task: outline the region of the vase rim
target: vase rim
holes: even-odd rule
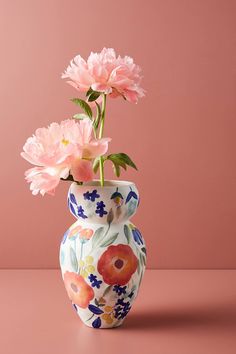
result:
[[[100,181],[99,179],[95,179],[95,180],[87,182],[84,182],[83,185],[79,186],[81,185],[76,184],[76,182],[71,183],[79,187],[90,186],[94,186],[102,188],[106,188],[122,187],[130,187],[135,185],[134,183],[130,181],[118,180],[105,180],[104,183],[104,187],[103,187],[100,185]]]

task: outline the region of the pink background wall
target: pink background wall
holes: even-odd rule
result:
[[[60,79],[60,74],[73,56],[78,53],[86,57],[91,50],[100,51],[103,46],[114,47],[121,55],[129,54],[142,66],[145,77],[143,84],[148,94],[137,106],[114,99],[108,110],[106,135],[113,137],[111,152],[121,150],[130,154],[139,165],[140,173],[131,171],[122,175],[123,179],[135,180],[141,192],[142,200],[139,212],[134,220],[144,233],[149,251],[148,267],[154,268],[236,268],[236,171],[235,150],[236,146],[235,55],[236,25],[235,20],[236,2],[227,0],[218,1],[174,0],[149,1],[129,0],[112,1],[108,0],[91,1],[43,0],[0,0],[1,82],[0,88],[1,152],[1,212],[0,267],[22,267],[45,268],[58,266],[57,253],[62,234],[74,219],[66,209],[66,196],[68,185],[64,184],[58,189],[55,197],[32,197],[23,178],[24,170],[30,166],[19,155],[24,141],[37,127],[46,125],[54,120],[59,121],[71,116],[77,110],[68,99],[77,93]]]

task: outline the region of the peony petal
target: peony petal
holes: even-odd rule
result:
[[[91,86],[94,91],[103,92],[106,94],[108,94],[112,92],[112,88],[108,85],[100,83],[93,83],[95,84],[91,84],[93,85]]]
[[[83,152],[83,158],[95,158],[103,155],[107,152],[108,148],[108,143],[112,140],[109,138],[101,138],[103,139],[89,141],[91,142],[85,146]]]
[[[80,136],[78,140],[80,145],[84,145],[88,143],[91,139],[91,137],[93,130],[93,125],[92,121],[89,118],[81,120],[79,126]]]
[[[128,101],[132,103],[137,103],[138,101],[138,96],[137,92],[128,90],[125,90],[124,92],[124,96],[127,100]]]
[[[55,189],[59,183],[60,182],[60,178],[64,178],[68,177],[69,173],[69,168],[62,165],[63,166],[58,166],[57,168],[49,167],[35,167],[28,170],[25,173],[26,178],[27,182],[31,183],[30,186],[30,191],[31,189],[33,195],[35,195],[39,193],[43,195],[46,193],[53,195],[55,194]]]
[[[81,182],[85,182],[89,181],[93,179],[93,174],[92,165],[91,161],[86,160],[82,159],[75,159],[72,165],[71,172],[75,181]]]

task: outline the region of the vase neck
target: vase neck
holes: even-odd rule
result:
[[[75,183],[71,184],[68,195],[68,203],[69,209],[74,216],[79,220],[86,223],[107,224],[124,222],[133,216],[135,213],[139,204],[139,195],[135,185],[127,182],[126,184],[111,185],[102,187],[95,185],[84,185],[80,186]]]

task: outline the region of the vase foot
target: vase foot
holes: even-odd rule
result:
[[[111,325],[102,325],[102,326],[98,328],[94,328],[92,325],[92,323],[81,322],[85,325],[85,326],[90,328],[97,329],[112,329],[117,328],[121,326],[122,326],[123,322],[124,321]]]

